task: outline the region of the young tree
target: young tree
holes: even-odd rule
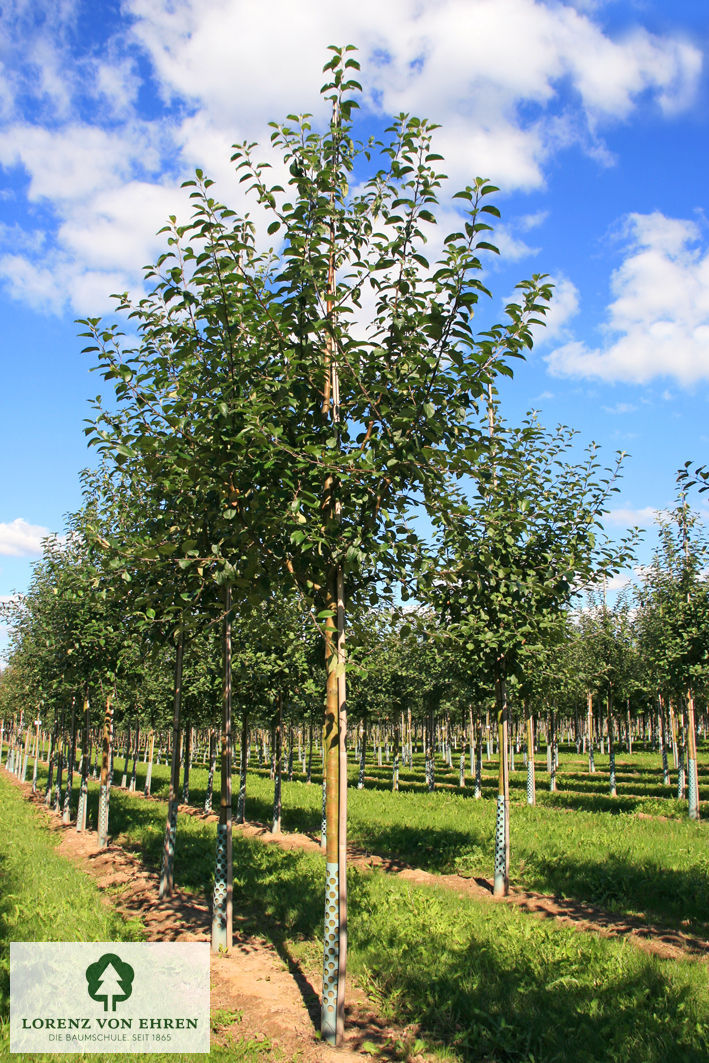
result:
[[[433,232],[442,180],[432,142],[435,127],[421,119],[398,115],[383,142],[354,143],[352,117],[360,87],[351,77],[358,64],[348,48],[333,48],[323,92],[332,116],[324,133],[317,132],[307,114],[275,127],[271,138],[289,173],[287,187],[268,184],[266,165],[256,160],[254,144],[238,145],[234,157],[240,177],[271,219],[267,232],[281,236],[278,248],[259,252],[251,222],[212,199],[211,182],[200,173],[191,184],[195,213],[190,225],[169,224],[168,251],[150,275],[156,286],[142,303],[121,302],[139,332],[139,346],[124,352],[118,332],[94,320],[86,322],[105,377],[114,381],[119,411],[101,410],[92,433],[99,444],[126,464],[140,463],[171,508],[177,499],[211,506],[217,519],[208,523],[195,511],[195,530],[172,555],[202,579],[218,579],[228,596],[251,592],[269,572],[286,572],[322,630],[327,673],[325,747],[327,786],[327,870],[322,1031],[326,1041],[340,1041],[343,1029],[346,940],[345,604],[372,595],[376,577],[397,576],[414,537],[407,519],[413,498],[434,498],[442,474],[477,444],[476,403],[490,380],[532,345],[531,326],[544,311],[551,290],[541,277],[520,284],[520,302],[508,305],[504,321],[477,336],[471,320],[476,303],[489,293],[480,279],[484,254],[495,250],[487,239],[496,210],[489,199],[496,189],[481,179],[459,193],[460,228],[444,237],[441,259],[431,266],[424,256],[426,237]]]
[[[682,714],[686,719],[688,798],[689,818],[700,819],[695,720],[695,690],[709,678],[709,626],[707,622],[709,594],[706,578],[706,567],[709,560],[709,543],[696,515],[690,511],[684,494],[681,490],[673,511],[658,518],[660,541],[651,565],[646,569],[640,594],[640,621],[646,631],[652,630],[656,641],[651,660],[655,667],[662,692],[682,705]]]
[[[477,480],[478,492],[469,500],[458,487],[437,515],[440,549],[432,568],[426,593],[444,619],[461,655],[482,664],[495,691],[500,758],[495,843],[495,895],[506,895],[509,885],[508,682],[524,677],[525,647],[545,640],[580,587],[619,569],[628,559],[629,539],[616,548],[600,534],[600,518],[615,487],[622,456],[613,468],[603,469],[598,462],[596,445],[589,447],[583,461],[572,460],[574,433],[566,428],[546,432],[531,414],[519,429],[509,429],[498,423],[489,438],[488,457],[469,468]]]

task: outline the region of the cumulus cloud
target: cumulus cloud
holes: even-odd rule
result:
[[[503,259],[507,261],[516,261],[533,254],[538,253],[539,249],[531,246],[524,240],[515,234],[512,227],[505,225],[498,225],[495,230],[494,238],[495,244],[498,248]]]
[[[112,135],[97,127],[74,125],[52,130],[17,124],[0,133],[0,163],[6,167],[21,165],[29,175],[28,200],[52,206],[57,223],[54,239],[36,230],[23,231],[16,226],[0,226],[0,274],[13,297],[46,313],[60,313],[68,307],[79,315],[106,311],[111,305],[109,293],[137,288],[142,266],[152,261],[165,242],[156,235],[171,213],[189,217],[188,195],[173,182],[130,179],[131,172],[151,172],[159,168],[159,154],[149,128],[134,125]]]
[[[19,557],[28,556],[35,556],[41,554],[42,549],[41,545],[42,539],[50,535],[49,529],[43,526],[31,524],[21,518],[17,518],[9,523],[0,523],[0,555]]]
[[[577,314],[579,306],[579,294],[575,285],[564,275],[559,274],[550,278],[554,286],[552,301],[545,320],[545,326],[537,338],[539,342],[553,340],[564,334],[572,318]]]
[[[623,402],[619,402],[611,406],[603,406],[604,411],[612,415],[623,415],[634,412],[639,408],[635,404]]]
[[[576,376],[613,381],[644,383],[656,377],[672,378],[684,387],[709,377],[709,248],[701,246],[698,226],[692,221],[667,217],[658,211],[647,215],[631,214],[625,221],[626,256],[611,278],[611,292],[614,297],[607,309],[606,344],[596,348],[572,339],[550,353],[547,358],[551,373],[560,376]]]
[[[639,508],[618,507],[611,510],[604,516],[604,520],[608,523],[620,526],[627,527],[638,526],[647,528],[655,522],[658,516],[662,511],[650,506]]]
[[[632,575],[630,574],[620,573],[608,578],[606,582],[606,589],[609,591],[617,591],[625,589],[633,583]]]
[[[575,285],[564,274],[558,273],[547,278],[553,286],[552,299],[545,316],[543,325],[536,325],[532,327],[532,331],[535,349],[564,338],[569,334],[569,324],[579,310],[579,293]],[[513,295],[510,300],[516,301]]]
[[[363,0],[355,5],[334,5],[322,0],[276,0],[264,7],[242,0],[189,0],[177,6],[165,0],[129,0],[128,9],[134,20],[131,33],[152,60],[165,100],[185,100],[217,127],[225,125],[245,136],[260,135],[264,122],[288,112],[318,109],[319,68],[327,44],[353,42],[360,48],[369,106],[386,114],[404,111],[425,115],[444,124],[440,144],[454,182],[483,172],[511,188],[531,188],[544,182],[544,162],[562,139],[578,137],[578,113],[573,123],[559,123],[559,116],[546,113],[537,121],[522,123],[517,108],[521,102],[538,104],[542,110],[559,98],[560,82],[569,80],[589,123],[627,117],[641,93],[651,92],[665,108],[685,106],[695,90],[701,64],[700,51],[683,41],[656,37],[642,29],[615,41],[587,14],[566,3],[543,4],[533,0],[402,0]],[[234,42],[238,42],[239,62],[234,62]]]
[[[0,131],[0,164],[6,169],[20,165],[29,176],[28,198],[32,201],[47,200],[60,206],[67,202],[83,202],[86,196],[104,189],[119,186],[137,170],[155,171],[161,164],[153,139],[153,130],[145,124],[110,130],[84,123],[71,123],[58,128],[48,128],[26,123],[16,123]]]
[[[604,31],[593,3],[520,0],[361,0],[356,4],[334,4],[321,0],[275,0],[267,6],[239,0],[124,0],[120,21],[100,49],[76,52],[78,4],[75,0],[8,0],[7,34],[0,41],[0,108],[0,166],[21,168],[28,180],[27,198],[55,212],[54,247],[35,255],[17,248],[0,262],[0,269],[14,295],[34,304],[54,273],[58,288],[43,304],[55,308],[88,296],[103,271],[139,270],[154,249],[153,234],[171,208],[177,183],[197,165],[216,175],[218,196],[233,179],[227,145],[243,139],[263,139],[266,122],[294,112],[315,111],[316,121],[326,117],[319,93],[322,59],[330,42],[358,44],[367,109],[380,117],[403,111],[422,114],[442,124],[437,143],[452,185],[461,187],[482,173],[509,190],[543,186],[548,164],[556,153],[574,142],[603,161],[602,128],[606,122],[628,119],[639,99],[651,97],[668,113],[686,106],[697,89],[701,52],[688,42],[639,30],[616,38]],[[147,120],[138,116],[140,92],[158,89],[166,110]],[[557,293],[557,335],[561,335],[575,297],[570,287]],[[500,238],[510,259],[533,250],[519,235],[503,231]],[[33,122],[19,121],[12,113],[30,97]],[[529,230],[544,219],[529,215]],[[70,283],[59,280],[60,262]]]

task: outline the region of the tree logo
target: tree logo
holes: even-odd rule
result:
[[[98,960],[87,968],[85,974],[87,980],[89,997],[97,1001],[103,1001],[105,1011],[115,1011],[117,1002],[125,1001],[131,996],[134,971],[130,965],[122,961],[116,954],[106,953]]]

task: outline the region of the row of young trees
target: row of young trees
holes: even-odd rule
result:
[[[170,641],[162,638],[161,625],[147,615],[139,625],[134,580],[116,579],[113,559],[95,548],[95,511],[91,505],[73,518],[66,541],[48,540],[28,593],[8,609],[13,638],[12,661],[0,680],[0,716],[27,724],[26,748],[37,711],[51,727],[55,785],[49,777],[46,797],[71,816],[71,774],[78,746],[84,751],[77,829],[85,827],[92,726],[89,703],[106,703],[115,719],[103,734],[100,844],[107,844],[110,771],[115,729],[133,732],[125,748],[137,749],[138,729],[147,735],[169,727]],[[672,731],[680,746],[680,773],[687,752],[690,815],[699,816],[693,712],[694,695],[706,701],[707,621],[704,549],[685,503],[661,524],[661,546],[633,602],[622,599],[610,608],[601,597],[581,610],[560,612],[553,623],[544,615],[510,614],[513,635],[520,626],[536,637],[519,641],[516,667],[506,676],[506,719],[527,718],[527,750],[534,749],[533,719],[542,720],[553,751],[559,721],[574,720],[579,735],[584,706],[595,698],[597,735],[604,721],[611,760],[609,787],[615,792],[614,730],[627,715],[655,718],[668,782],[666,753]],[[452,583],[443,565],[450,556],[442,539],[435,569],[441,575],[419,584],[429,599],[413,608],[362,608],[353,614],[350,629],[350,710],[360,751],[362,781],[368,730],[382,725],[393,749],[393,781],[398,785],[398,757],[410,755],[411,733],[422,739],[432,790],[435,743],[450,758],[451,721],[460,741],[465,730],[476,756],[470,767],[478,797],[483,723],[499,696],[499,674],[483,650],[461,652],[460,633],[452,614]],[[326,677],[319,649],[320,634],[295,597],[281,593],[231,609],[232,678],[241,728],[240,815],[243,819],[246,757],[250,734],[274,730],[266,755],[280,764],[282,749],[274,744],[284,725],[321,728],[320,690]],[[180,731],[215,730],[220,677],[218,624],[207,620],[181,643],[172,743],[173,767],[160,893],[172,890],[180,756]],[[495,632],[487,615],[465,617],[465,637],[485,643]],[[66,730],[66,789],[61,800],[61,761],[56,758]],[[497,746],[503,764],[511,744],[501,727]],[[534,757],[528,757],[528,800],[534,800]],[[589,768],[593,770],[593,723],[589,721]],[[190,750],[182,745],[183,764],[189,764]],[[505,851],[498,832],[496,856]],[[82,738],[80,706],[87,720]],[[221,757],[223,775],[232,771]],[[281,800],[274,801],[274,823]]]
[[[172,721],[166,717],[170,662],[161,641],[127,639],[102,611],[78,609],[77,588],[94,585],[96,577],[74,534],[66,544],[49,541],[28,595],[13,607],[14,654],[0,686],[0,743],[9,738],[13,765],[26,771],[34,715],[32,691],[42,691],[45,705],[36,707],[52,724],[46,798],[70,820],[72,772],[81,747],[81,786],[76,829],[85,828],[88,774],[94,740],[89,701],[107,692],[92,656],[92,645],[120,647],[122,669],[117,683],[109,661],[109,696],[116,729],[104,727],[99,844],[108,841],[108,805],[113,751],[123,752],[126,768],[132,751],[135,776],[139,736],[143,734],[149,793],[156,732],[159,753],[172,750],[171,785],[160,893],[172,891],[178,801],[189,794],[190,735],[201,731],[210,765],[207,805],[210,809],[216,760],[214,705],[218,701],[219,655],[214,629],[194,637],[180,653],[180,696]],[[551,789],[555,789],[557,733],[570,723],[579,748],[588,746],[589,771],[594,771],[594,742],[608,742],[610,793],[616,794],[615,737],[622,729],[630,752],[635,716],[641,715],[643,734],[649,726],[662,757],[663,781],[669,786],[667,751],[671,739],[678,775],[678,797],[684,796],[685,762],[690,816],[698,819],[699,809],[693,712],[695,692],[705,702],[706,590],[701,564],[702,542],[690,541],[693,522],[684,504],[661,527],[662,546],[647,572],[634,609],[623,599],[610,609],[603,600],[579,612],[562,614],[536,643],[521,646],[520,669],[509,679],[508,726],[510,716],[518,753],[522,720],[526,730],[526,753],[535,749],[535,721],[544,727]],[[452,767],[451,744],[461,747],[460,786],[465,784],[464,744],[468,741],[475,797],[481,796],[483,721],[490,758],[489,722],[495,675],[482,654],[461,657],[447,609],[437,614],[430,603],[427,608],[368,611],[356,618],[351,630],[351,704],[363,786],[368,735],[373,727],[380,751],[383,740],[392,754],[392,786],[397,789],[400,759],[412,769],[414,744],[422,741],[429,790],[434,788],[434,755],[437,748]],[[317,649],[318,632],[294,602],[273,599],[231,619],[236,708],[241,724],[238,821],[245,816],[246,764],[251,738],[261,759],[270,759],[274,781],[274,830],[280,826],[280,780],[285,749],[291,776],[294,734],[301,751],[308,732],[308,779],[312,774],[312,746],[319,747],[318,692],[324,677]],[[527,756],[527,801],[535,802],[534,755]],[[513,750],[501,728],[496,741],[500,765]],[[487,618],[480,618],[478,638],[489,637]],[[182,791],[179,786],[180,760],[185,765]],[[122,595],[121,606],[131,609],[130,596]],[[68,773],[62,801],[62,771]],[[164,733],[172,722],[171,741]]]
[[[343,1037],[346,948],[347,703],[360,719],[436,711],[453,684],[469,710],[494,694],[500,753],[495,864],[495,892],[507,891],[509,860],[508,736],[511,702],[530,707],[557,694],[559,645],[574,645],[585,620],[569,621],[571,604],[580,588],[606,580],[631,559],[632,536],[614,546],[604,538],[601,521],[622,462],[603,468],[595,446],[580,454],[570,429],[545,430],[531,414],[519,428],[501,420],[495,384],[532,345],[532,327],[542,322],[552,291],[544,276],[522,282],[500,321],[476,333],[472,319],[490,293],[481,279],[495,217],[494,187],[480,178],[456,195],[460,228],[440,237],[435,216],[444,185],[430,122],[399,114],[381,140],[354,141],[357,60],[348,48],[333,48],[322,93],[331,117],[323,133],[306,114],[274,126],[271,139],[284,183],[272,182],[252,143],[235,146],[233,162],[259,214],[269,219],[263,229],[213,198],[211,181],[201,172],[189,183],[195,212],[188,224],[168,221],[165,252],[146,274],[147,296],[118,298],[123,326],[89,318],[82,324],[96,368],[113,393],[97,400],[86,433],[102,457],[97,471],[84,475],[86,506],[70,520],[67,539],[49,541],[28,593],[10,609],[12,656],[1,685],[3,704],[60,718],[70,704],[81,705],[88,734],[93,704],[103,711],[98,844],[108,841],[109,769],[116,716],[165,725],[165,668],[172,669],[172,769],[160,892],[171,891],[178,798],[179,740],[183,717],[219,730],[221,781],[213,906],[213,947],[231,945],[232,777],[234,707],[244,734],[286,700],[289,712],[322,725],[326,807],[325,934],[322,1033],[333,1044]],[[659,571],[642,615],[664,625],[677,580],[688,582],[676,642],[656,658],[657,689],[665,698],[678,670],[690,714],[699,653],[702,584],[686,549],[679,568]],[[575,692],[593,688],[588,670],[574,672]],[[346,693],[345,617],[350,626],[349,700]],[[693,650],[683,642],[691,617],[698,626]],[[442,248],[435,263],[425,257],[427,241]]]

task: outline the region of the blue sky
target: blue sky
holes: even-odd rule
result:
[[[499,185],[503,220],[496,237],[503,254],[486,275],[498,311],[518,281],[538,271],[552,275],[557,291],[547,329],[504,393],[504,414],[512,420],[533,406],[544,423],[566,422],[602,445],[610,462],[617,448],[631,454],[607,524],[615,534],[632,522],[650,526],[654,511],[672,504],[675,471],[685,460],[709,461],[709,228],[705,210],[709,149],[708,12],[705,0],[372,0],[346,4],[322,0],[124,0],[6,0],[0,38],[0,422],[0,599],[24,588],[43,533],[63,530],[63,515],[81,502],[77,472],[90,461],[81,431],[88,400],[100,390],[77,336],[76,317],[111,313],[110,292],[141,287],[141,270],[162,248],[155,234],[170,212],[188,217],[180,183],[199,165],[216,178],[218,195],[241,208],[243,193],[230,172],[230,144],[244,139],[268,141],[267,123],[292,112],[319,111],[320,74],[328,43],[359,45],[363,84],[362,131],[376,130],[391,113],[414,112],[442,124],[438,139],[452,190],[482,173]]]

